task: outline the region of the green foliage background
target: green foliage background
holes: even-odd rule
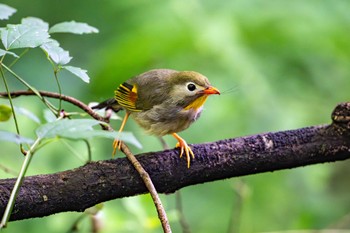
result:
[[[88,70],[92,82],[88,85],[63,72],[60,76],[64,94],[73,96],[85,102],[100,101],[112,96],[115,88],[123,81],[132,76],[154,68],[169,68],[181,70],[195,70],[204,74],[224,94],[209,98],[200,120],[189,129],[181,134],[189,143],[198,143],[265,132],[292,129],[312,125],[330,123],[330,113],[338,102],[349,101],[350,75],[350,1],[272,1],[250,0],[222,1],[150,1],[138,0],[134,1],[92,0],[80,1],[8,0],[2,2],[18,9],[17,13],[7,21],[1,21],[3,27],[8,22],[19,23],[21,18],[28,16],[40,17],[52,25],[59,22],[73,20],[87,23],[98,28],[100,33],[91,35],[79,36],[61,34],[54,37],[74,58],[72,63]],[[181,190],[185,215],[192,232],[256,232],[335,228],[350,229],[349,175],[349,162],[333,163],[237,178],[189,187]],[[106,202],[100,217],[104,225],[101,232],[161,232],[156,213],[150,198],[145,195]],[[51,144],[37,153],[29,170],[30,174],[50,173],[80,166],[82,162],[68,151],[65,142],[85,156],[86,148],[84,143],[64,141]],[[50,66],[39,50],[32,50],[13,68],[39,89],[57,91]],[[5,232],[60,232],[66,232],[81,213],[64,213],[40,219],[11,222]],[[15,170],[19,169],[22,158],[16,145],[0,142],[2,150],[0,163]],[[130,120],[126,130],[132,131],[144,146],[142,150],[132,148],[135,153],[162,149],[157,139],[147,135]],[[110,159],[111,140],[93,140],[93,160]],[[161,195],[175,233],[181,231],[175,208],[175,195]],[[21,97],[15,100],[16,105],[28,108],[42,118],[42,104],[34,98]],[[38,125],[24,117],[20,118],[20,127],[30,136]],[[12,123],[1,123],[0,128],[15,131]],[[20,84],[14,81],[9,83],[12,90],[23,89]],[[80,225],[82,232],[88,231],[89,223],[87,219]],[[8,173],[0,171],[0,178],[11,177]],[[167,136],[168,143],[172,145],[176,142]],[[66,103],[64,109],[75,109]],[[118,129],[119,121],[113,124]]]

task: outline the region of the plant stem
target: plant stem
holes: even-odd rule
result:
[[[10,94],[10,92],[5,76],[2,66],[1,65],[0,70],[1,76],[3,80],[4,85],[7,93],[7,97],[8,97],[12,112],[14,121],[17,134],[20,135],[19,125],[17,119],[16,112],[15,112],[13,103],[12,98]],[[20,144],[20,151],[25,154],[25,150],[23,148],[22,144]]]
[[[0,70],[1,76],[3,80],[4,85],[7,93],[7,97],[9,100],[9,101],[12,111],[17,134],[20,135],[20,133],[17,120],[16,113],[15,113],[13,104],[11,95],[10,94],[9,88],[6,80],[5,77],[2,67],[0,67]]]
[[[10,67],[11,67],[15,64],[16,64],[18,60],[24,56],[29,50],[29,48],[26,48],[19,56],[19,57],[14,60],[9,66]]]
[[[16,198],[23,181],[33,155],[36,148],[39,144],[41,140],[41,138],[37,138],[33,145],[30,148],[26,155],[19,174],[15,183],[14,187],[12,191],[7,205],[3,216],[0,225],[0,229],[5,228],[8,221],[9,221],[12,210],[15,203]]]
[[[57,115],[59,111],[48,101],[40,95],[39,91],[37,90],[24,80],[18,75],[14,72],[8,67],[2,63],[1,66],[4,68],[18,80],[29,89],[37,96],[38,96],[41,101],[55,114],[53,115]]]
[[[59,69],[54,69],[54,75],[58,89],[58,94],[59,92],[60,96],[62,95],[62,91],[60,83],[58,79],[58,75]],[[58,112],[61,111],[62,105],[62,100],[63,99],[59,98],[59,103]]]

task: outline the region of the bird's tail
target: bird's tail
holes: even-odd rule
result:
[[[92,107],[92,109],[102,109],[104,108],[113,110],[115,112],[120,112],[118,111],[123,110],[123,107],[120,106],[115,98],[112,98],[108,99]]]

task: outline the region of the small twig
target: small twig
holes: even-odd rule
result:
[[[158,213],[158,216],[161,222],[164,233],[170,233],[172,232],[170,226],[167,216],[157,191],[149,175],[145,170],[140,163],[125,144],[126,143],[122,143],[121,149],[127,157],[130,162],[131,162],[135,169],[140,175],[150,194],[152,198]]]
[[[93,118],[100,121],[106,122],[106,119],[98,114],[86,104],[70,96],[62,95],[58,93],[45,91],[37,91],[39,92],[41,96],[64,100],[65,101],[70,103],[76,106],[84,111]],[[20,90],[18,91],[14,91],[9,93],[5,92],[0,92],[0,97],[4,98],[8,98],[8,94],[9,95],[13,98],[15,98],[21,96],[30,96],[35,95],[37,94],[30,90]],[[113,130],[109,125],[107,126],[103,125],[104,129],[111,131]]]

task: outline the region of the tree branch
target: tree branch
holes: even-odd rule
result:
[[[64,100],[65,101],[70,103],[78,107],[87,113],[92,117],[97,120],[101,121],[105,121],[107,120],[96,113],[96,112],[84,103],[70,96],[65,95],[58,93],[46,91],[38,91],[41,96],[47,97]],[[9,93],[5,92],[0,92],[0,97],[4,98],[8,98],[8,94],[9,95],[13,98],[15,98],[21,96],[32,96],[36,94],[33,91],[29,90],[17,90],[19,91],[14,91]]]
[[[158,192],[163,193],[171,193],[181,188],[191,185],[234,177],[303,166],[319,163],[338,161],[350,158],[350,103],[345,103],[337,106],[332,114],[332,125],[314,126],[293,130],[259,134],[251,136],[229,139],[203,144],[191,145],[196,156],[191,165],[191,169],[187,169],[185,158],[181,160],[177,149],[146,153],[138,156],[139,161],[151,177]],[[11,221],[30,218],[46,216],[56,213],[68,211],[82,211],[95,204],[113,199],[145,193],[147,189],[139,175],[125,157],[117,159],[92,162],[75,169],[48,175],[39,175],[26,177],[21,188],[11,217]],[[16,179],[2,179],[0,183],[0,215],[3,213],[12,188]]]

